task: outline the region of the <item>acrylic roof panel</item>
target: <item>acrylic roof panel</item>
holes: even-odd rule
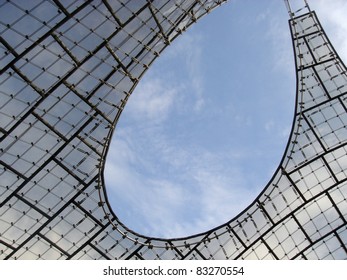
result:
[[[199,235],[178,239],[160,239],[147,237],[133,232],[120,222],[107,201],[103,173],[108,146],[119,117],[129,97],[145,72],[164,49],[189,26],[224,1],[198,1],[188,0],[166,1],[79,1],[69,2],[55,0],[51,1],[6,1],[0,5],[0,55],[1,59],[0,100],[0,152],[0,258],[5,259],[325,259],[346,259],[347,173],[346,142],[347,138],[346,69],[331,45],[316,16],[303,0],[299,9],[288,6],[291,16],[290,25],[294,46],[298,86],[296,111],[291,136],[281,164],[264,190],[247,209],[224,225]]]

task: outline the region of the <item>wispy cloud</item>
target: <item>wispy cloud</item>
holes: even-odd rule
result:
[[[186,91],[191,95],[193,95],[194,101],[193,109],[198,112],[202,109],[205,103],[204,96],[204,85],[203,56],[203,48],[201,45],[204,40],[203,35],[198,33],[188,34],[184,34],[181,39],[175,42],[175,47],[168,50],[168,54],[166,54],[168,59],[176,59],[181,63],[180,67],[184,69],[183,71],[187,76],[183,85]],[[181,83],[182,79],[178,82]]]
[[[178,95],[179,87],[171,87],[161,79],[157,78],[153,78],[149,80],[145,80],[141,83],[139,85],[135,93],[131,96],[127,105],[126,110],[130,112],[127,117],[129,117],[134,120],[139,121],[139,120],[144,122],[149,121],[157,123],[163,122],[168,116],[174,105],[175,99]]]
[[[317,0],[310,2],[312,9],[316,10],[317,14],[322,25],[335,48],[343,60],[347,61],[347,23],[346,19],[347,7],[347,2],[343,0],[325,1],[327,0]]]
[[[189,169],[193,168],[189,162],[194,155],[182,142],[183,138],[178,137],[172,127],[172,120],[180,116],[190,114],[192,110],[198,113],[204,106],[204,93],[202,72],[200,68],[202,57],[201,49],[199,45],[199,35],[187,35],[177,42],[176,47],[168,50],[160,62],[164,68],[170,63],[179,65],[169,67],[164,71],[155,69],[146,76],[131,97],[126,107],[116,131],[114,140],[108,156],[105,173],[108,193],[116,214],[131,228],[145,234],[163,236],[183,236],[187,234],[197,233],[192,224],[184,221],[188,213],[194,213],[195,207],[192,203],[194,192],[193,184]],[[179,66],[180,71],[176,72]]]
[[[106,167],[108,176],[107,181],[113,207],[120,213],[120,217],[128,221],[128,225],[144,234],[171,237],[185,236],[209,229],[227,221],[236,213],[242,210],[243,204],[249,202],[251,191],[244,189],[245,183],[234,178],[242,178],[240,171],[235,168],[223,165],[225,158],[221,155],[212,154],[205,150],[194,151],[183,146],[176,146],[166,138],[156,142],[158,147],[156,157],[160,164],[154,167],[152,162],[144,162],[144,156],[138,147],[132,147],[133,143],[127,144],[122,140],[117,144],[119,152],[112,150]],[[171,171],[165,171],[161,168],[171,169]],[[140,168],[140,162],[145,164]],[[160,149],[160,145],[167,148]],[[143,168],[152,170],[143,170]]]
[[[170,69],[160,72],[155,69],[148,74],[131,97],[117,128],[112,148],[109,153],[106,168],[106,185],[114,209],[124,223],[133,229],[147,235],[171,237],[185,236],[207,230],[226,222],[253,200],[256,196],[252,188],[256,183],[253,174],[247,174],[245,170],[239,166],[240,162],[251,155],[252,151],[236,148],[212,151],[208,146],[201,144],[206,140],[200,139],[192,140],[190,136],[196,125],[206,129],[209,127],[200,122],[210,119],[211,110],[203,110],[209,103],[204,83],[206,79],[203,66],[204,44],[204,36],[186,34],[173,50],[166,53],[162,58],[163,68],[170,60],[173,64],[180,62],[172,68],[179,69],[178,73]],[[233,121],[239,126],[250,125],[251,119],[239,110],[232,113]],[[227,106],[213,109],[222,118],[231,113]],[[122,122],[126,122],[126,126],[122,127]],[[223,114],[221,108],[227,109]],[[209,137],[208,132],[202,134]],[[183,126],[186,130],[180,131]]]

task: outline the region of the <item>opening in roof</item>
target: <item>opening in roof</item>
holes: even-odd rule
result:
[[[108,197],[114,212],[123,223],[132,230],[145,235],[165,238],[192,235],[208,230],[228,221],[249,205],[269,181],[281,159],[288,139],[294,112],[295,78],[289,30],[286,19],[287,13],[283,4],[276,1],[254,5],[250,11],[247,4],[234,1],[215,11],[192,27],[179,39],[170,46],[150,69],[131,96],[118,124],[108,156],[105,173]],[[272,14],[270,19],[264,10]]]

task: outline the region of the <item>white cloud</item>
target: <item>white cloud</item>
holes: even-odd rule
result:
[[[247,150],[224,151],[220,153],[214,153],[194,142],[186,141],[184,133],[181,138],[177,138],[178,131],[170,131],[170,119],[182,114],[182,110],[189,115],[194,111],[198,116],[204,113],[202,109],[206,104],[201,65],[202,50],[195,46],[195,37],[188,37],[179,47],[167,55],[176,58],[183,55],[185,63],[185,67],[188,74],[183,83],[177,83],[178,79],[170,72],[172,80],[167,80],[165,75],[150,75],[149,79],[142,81],[127,105],[128,115],[132,120],[127,127],[117,126],[113,147],[109,152],[106,167],[106,184],[110,199],[115,212],[125,224],[134,230],[147,235],[153,236],[176,237],[199,233],[210,229],[228,221],[255,197],[256,193],[252,195],[250,183],[239,178],[247,178],[235,163],[226,161],[244,158]],[[251,120],[245,116],[235,115],[239,122],[249,124]]]
[[[320,21],[329,38],[337,51],[343,60],[346,61],[347,59],[347,23],[346,19],[347,7],[347,2],[344,0],[336,0],[332,1],[320,0],[310,1],[311,8],[315,10]]]
[[[204,79],[202,63],[203,59],[203,48],[202,46],[204,39],[203,35],[196,33],[186,33],[175,43],[175,47],[168,50],[168,53],[164,53],[168,59],[175,59],[179,60],[183,64],[179,67],[182,67],[182,71],[187,75],[184,80],[184,84],[183,84],[185,91],[194,97],[194,102],[193,107],[194,111],[198,112],[204,107],[205,103],[204,94]],[[177,82],[182,83],[182,79]]]
[[[226,222],[237,213],[255,197],[249,189],[243,188],[248,183],[237,178],[244,177],[237,168],[230,166],[224,166],[226,156],[219,154],[213,154],[207,150],[176,145],[164,136],[157,138],[154,145],[155,155],[158,164],[146,161],[146,154],[142,154],[136,143],[136,131],[128,132],[129,142],[118,140],[117,146],[119,151],[111,150],[106,167],[107,179],[107,189],[111,194],[115,213],[119,212],[120,219],[130,222],[129,227],[148,235],[155,236],[176,237],[199,233]],[[131,208],[123,209],[124,202]],[[117,198],[122,201],[118,205]],[[147,170],[141,170],[140,165]],[[167,169],[164,173],[161,168]],[[146,146],[141,148],[148,150]]]
[[[347,23],[346,18],[347,8],[347,4],[345,0],[336,0],[332,1],[322,0],[311,1],[308,1],[310,8],[316,12],[319,20],[335,48],[343,60],[347,61]],[[288,32],[283,32],[284,23],[283,17],[284,13],[281,13],[272,15],[268,36],[273,37],[274,52],[277,62],[276,64],[278,69],[287,70],[289,74],[293,74],[293,54],[291,44],[289,38],[289,27],[287,27]],[[301,1],[300,1],[300,8],[302,5]]]
[[[130,112],[128,116],[129,117],[139,120],[147,121],[160,122],[164,121],[169,115],[178,93],[179,88],[171,87],[162,80],[156,78],[148,80],[145,80],[141,83],[139,85],[135,93],[131,96],[127,105],[127,110]]]

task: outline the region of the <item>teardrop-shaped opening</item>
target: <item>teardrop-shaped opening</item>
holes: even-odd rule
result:
[[[295,85],[294,68],[289,30],[286,19],[287,13],[283,3],[275,3],[255,1],[251,9],[242,1],[232,1],[195,24],[169,47],[148,71],[129,100],[117,126],[107,160],[105,175],[108,197],[114,212],[123,223],[132,230],[144,235],[167,238],[196,234],[210,229],[228,221],[250,204],[269,181],[281,160],[288,138],[293,118]]]

